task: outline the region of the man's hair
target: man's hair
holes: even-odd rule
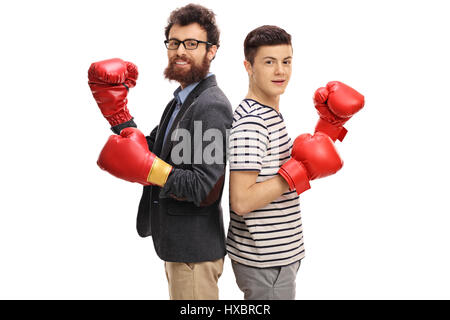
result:
[[[173,25],[176,24],[183,26],[188,25],[192,23],[198,23],[207,33],[207,41],[219,47],[219,42],[220,32],[216,24],[215,15],[213,11],[206,8],[200,5],[193,4],[189,4],[185,6],[172,11],[168,20],[168,23],[165,29],[165,36],[168,40],[170,30]]]
[[[271,45],[277,45],[286,44],[292,46],[291,41],[291,35],[289,34],[283,29],[279,27],[270,25],[264,25],[253,30],[248,34],[244,42],[244,49],[245,59],[253,65],[254,61],[257,51],[260,46]]]

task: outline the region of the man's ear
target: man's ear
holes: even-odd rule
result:
[[[218,48],[216,45],[212,45],[208,50],[207,55],[208,59],[211,61],[214,59],[217,52]]]
[[[244,60],[244,66],[249,76],[251,76],[253,72],[252,70],[252,66],[250,62],[246,60]]]

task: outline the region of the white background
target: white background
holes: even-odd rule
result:
[[[449,117],[449,19],[445,1],[197,1],[214,10],[221,32],[221,46],[211,69],[217,76],[218,82],[235,108],[247,92],[247,78],[243,65],[243,42],[248,32],[264,23],[282,26],[292,35],[294,51],[293,76],[280,105],[291,137],[312,131],[317,118],[311,99],[314,90],[332,80],[341,80],[366,95],[366,107],[346,124],[349,131],[345,141],[336,144],[346,164],[336,176],[312,182],[312,188],[301,196],[306,254],[297,278],[297,299],[450,299],[450,232],[448,128]],[[162,261],[156,256],[151,238],[140,239],[135,230],[135,219],[142,186],[121,181],[100,170],[96,164],[98,153],[111,132],[108,124],[101,115],[87,85],[87,71],[91,62],[116,57],[137,63],[140,73],[137,86],[129,93],[129,107],[140,129],[147,134],[157,123],[177,84],[165,81],[162,74],[167,62],[163,31],[171,10],[189,3],[185,1],[3,1],[0,7],[1,46],[1,126],[0,299],[168,299],[168,290]],[[221,299],[241,299],[228,258],[219,285]],[[223,197],[224,220],[228,227],[228,180]]]

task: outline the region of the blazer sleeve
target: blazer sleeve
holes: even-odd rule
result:
[[[149,136],[146,136],[146,138],[149,150],[151,151],[155,142],[158,128],[158,126],[156,126],[152,131]]]
[[[206,137],[205,132],[209,130],[215,138],[208,141],[203,141],[209,139],[202,139],[201,143],[198,141],[191,141],[196,147],[201,146],[201,161],[192,161],[192,168],[188,169],[174,168],[167,181],[160,193],[160,197],[170,197],[185,201],[191,201],[197,206],[206,206],[210,205],[219,199],[222,191],[225,177],[226,159],[228,133],[232,123],[232,112],[230,104],[225,102],[217,102],[224,100],[211,97],[208,100],[210,104],[205,104],[196,110],[193,121],[201,121],[202,125],[202,137]],[[211,153],[216,161],[206,161],[203,155]],[[193,148],[194,154],[200,151]]]

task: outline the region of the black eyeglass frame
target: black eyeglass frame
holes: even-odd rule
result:
[[[183,45],[186,50],[196,50],[198,47],[199,43],[203,43],[207,45],[207,46],[211,46],[214,45],[214,44],[207,41],[203,41],[195,39],[186,39],[182,41],[177,39],[167,39],[169,40],[165,40],[164,43],[167,49],[170,50],[178,50],[180,44],[184,44]],[[187,48],[185,42],[187,41],[194,41],[197,43],[196,47],[191,49],[189,48]],[[170,49],[169,46],[169,41],[174,40],[180,42],[176,48]]]

